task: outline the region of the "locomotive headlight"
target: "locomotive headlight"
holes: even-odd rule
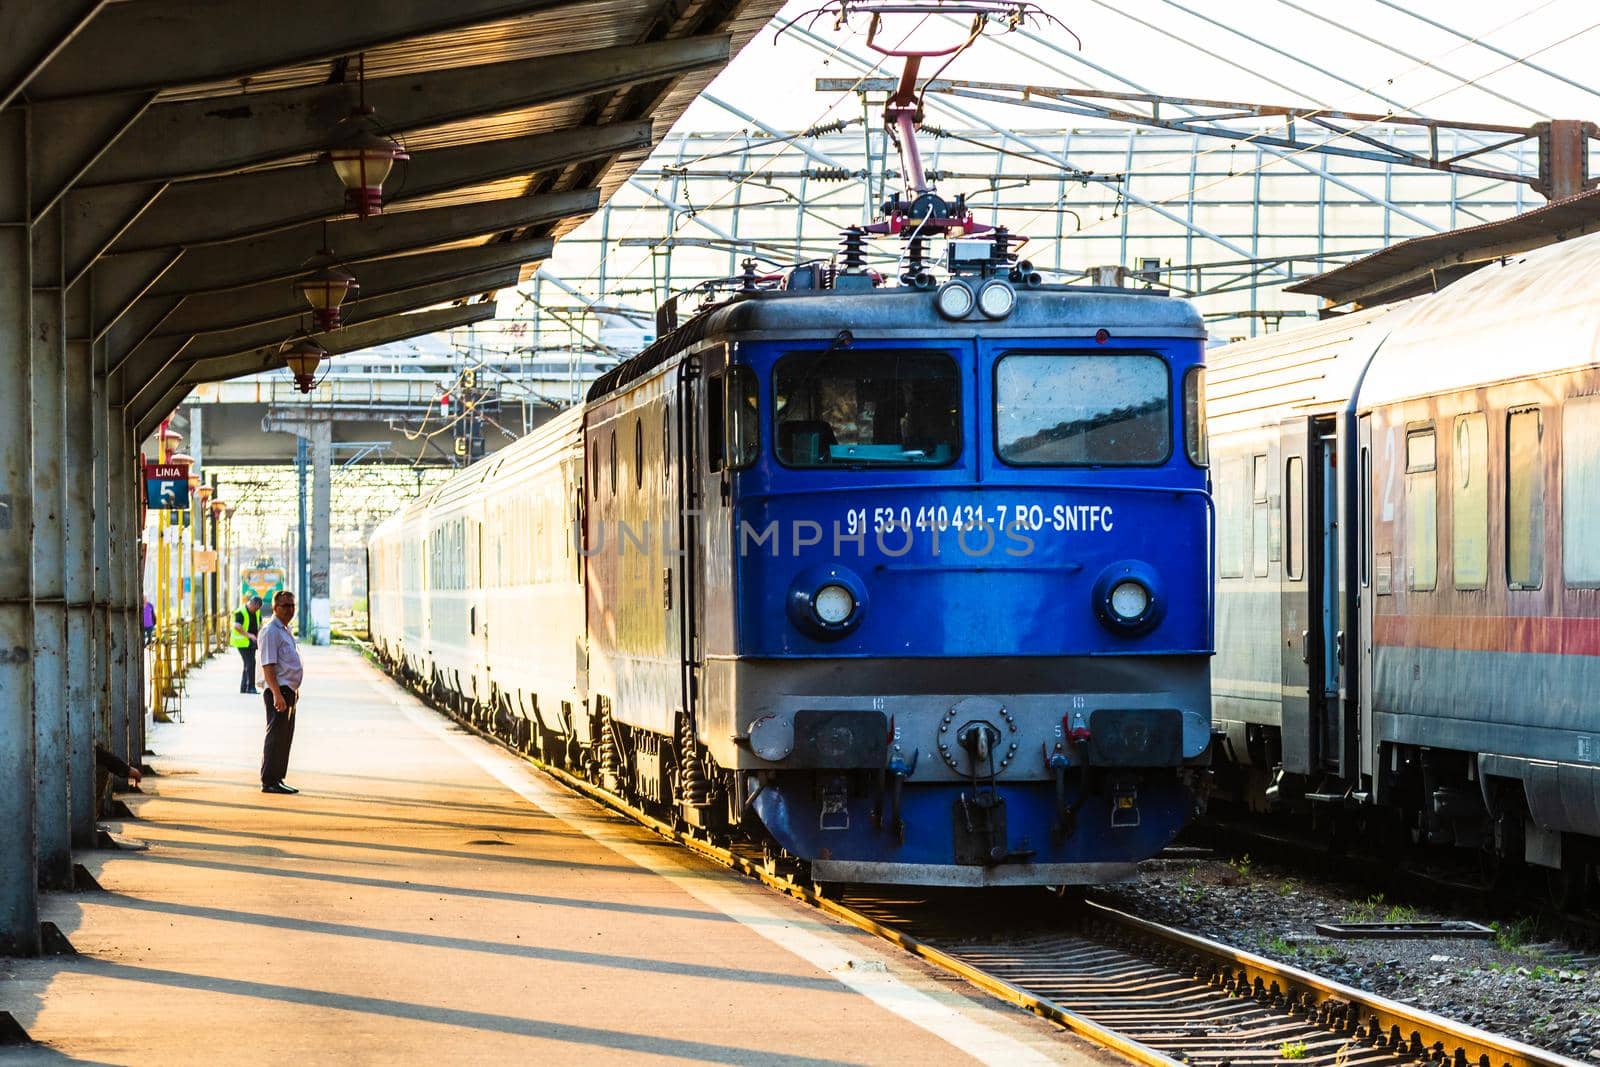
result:
[[[1106,567],[1095,580],[1091,594],[1094,611],[1103,625],[1115,633],[1131,637],[1149,632],[1160,623],[1165,613],[1165,602],[1159,577],[1153,568],[1141,561],[1125,560]]]
[[[971,313],[976,303],[976,298],[971,288],[964,281],[952,280],[945,283],[938,291],[935,298],[936,307],[940,314],[948,319],[955,320],[964,318]]]
[[[838,584],[827,584],[818,589],[813,598],[813,608],[820,621],[829,626],[836,626],[845,622],[855,610],[856,605],[855,596],[845,587]]]
[[[1017,298],[1015,290],[1006,282],[997,279],[986,282],[980,289],[977,296],[977,305],[982,314],[991,319],[1000,319],[1009,315],[1014,310]]]
[[[1119,620],[1129,623],[1136,622],[1146,613],[1150,604],[1149,590],[1140,582],[1130,579],[1119,582],[1112,588],[1109,599],[1110,610]]]
[[[815,640],[832,641],[843,639],[857,630],[870,610],[870,597],[867,585],[853,570],[840,564],[822,564],[806,568],[792,578],[785,597],[786,614],[791,625],[800,632]]]

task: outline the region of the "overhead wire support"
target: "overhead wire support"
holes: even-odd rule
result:
[[[1600,138],[1600,126],[1578,120],[1554,120],[1525,126],[1459,121],[1388,113],[1382,114],[1104,90],[1080,87],[1057,87],[937,78],[922,84],[922,91],[950,97],[1031,108],[1227,140],[1244,140],[1277,147],[1441,171],[1528,185],[1550,199],[1562,199],[1596,183],[1586,168],[1589,141]],[[1530,141],[1538,142],[1540,165],[1536,173],[1499,169],[1466,161]],[[1379,127],[1415,127],[1429,130],[1430,154],[1423,156],[1377,137]],[[1496,134],[1500,139],[1449,155],[1440,152],[1440,133]],[[1281,120],[1281,132],[1255,130],[1225,124],[1248,119]],[[894,91],[898,84],[890,79],[867,79],[859,84],[859,91]],[[1318,127],[1333,137],[1313,140],[1298,133],[1296,122]],[[817,79],[817,89],[831,92],[849,79]],[[1164,118],[1162,105],[1183,108],[1188,113]],[[1148,111],[1116,107],[1115,103],[1144,104]],[[1353,140],[1367,147],[1338,144],[1341,139]]]

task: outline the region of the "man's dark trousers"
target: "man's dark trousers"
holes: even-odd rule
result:
[[[272,692],[270,688],[263,690],[267,726],[261,772],[261,780],[264,787],[282,783],[286,775],[294,731],[294,717],[289,711],[277,712]],[[297,702],[297,693],[289,686],[280,686],[288,707],[292,712]]]
[[[238,649],[243,661],[243,669],[241,683],[241,693],[248,693],[255,692],[256,646],[252,644]]]

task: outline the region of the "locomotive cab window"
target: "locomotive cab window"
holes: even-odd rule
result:
[[[748,366],[732,365],[726,371],[724,409],[726,423],[724,438],[727,465],[730,470],[743,470],[752,465],[759,453],[759,391],[755,374]]]
[[[996,452],[1002,461],[1015,465],[1099,466],[1158,465],[1167,461],[1171,451],[1171,408],[1169,371],[1165,360],[1150,354],[1074,354],[1010,353],[998,360],[995,370]]]
[[[706,460],[709,471],[714,473],[722,470],[725,448],[724,376],[719,373],[707,377],[704,402],[705,416],[704,422],[707,440]]]
[[[1431,591],[1436,587],[1438,559],[1437,542],[1437,467],[1436,436],[1432,427],[1408,431],[1406,439],[1405,542],[1408,588],[1414,591]]]
[[[1509,412],[1507,427],[1507,467],[1506,578],[1511,590],[1537,589],[1542,585],[1544,494],[1542,450],[1542,418],[1538,407]]]
[[[774,372],[773,438],[776,455],[782,464],[795,468],[943,466],[953,463],[961,451],[960,412],[961,387],[956,362],[944,353],[849,350],[843,352],[790,354],[778,362]]]

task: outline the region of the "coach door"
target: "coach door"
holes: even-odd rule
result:
[[[1310,717],[1313,669],[1319,637],[1311,596],[1311,568],[1307,566],[1308,552],[1316,544],[1306,522],[1312,512],[1308,468],[1311,420],[1300,418],[1285,422],[1280,433],[1282,552],[1282,567],[1280,580],[1282,749],[1283,769],[1290,774],[1311,774],[1315,765],[1315,730]]]
[[[1360,729],[1359,738],[1376,737],[1372,727],[1372,641],[1375,600],[1373,553],[1373,484],[1372,437],[1370,415],[1362,414],[1357,423],[1357,467],[1353,486],[1356,542],[1353,553],[1359,573],[1356,600],[1356,629],[1354,647],[1360,649],[1355,664]],[[1359,746],[1362,773],[1369,776],[1375,790],[1382,777],[1375,774],[1371,761],[1375,745],[1370,742]]]
[[[702,516],[705,505],[705,464],[701,433],[704,384],[698,358],[692,356],[679,363],[674,413],[677,502],[676,532],[680,549],[677,559],[676,585],[681,592],[677,615],[682,682],[682,707],[692,722],[697,722],[696,708],[703,639],[701,606],[704,602]]]
[[[1283,711],[1283,758],[1285,770],[1292,773],[1342,772],[1345,735],[1341,698],[1344,645],[1337,467],[1337,421],[1331,416],[1287,422],[1282,429],[1281,470],[1284,557],[1281,584]]]

